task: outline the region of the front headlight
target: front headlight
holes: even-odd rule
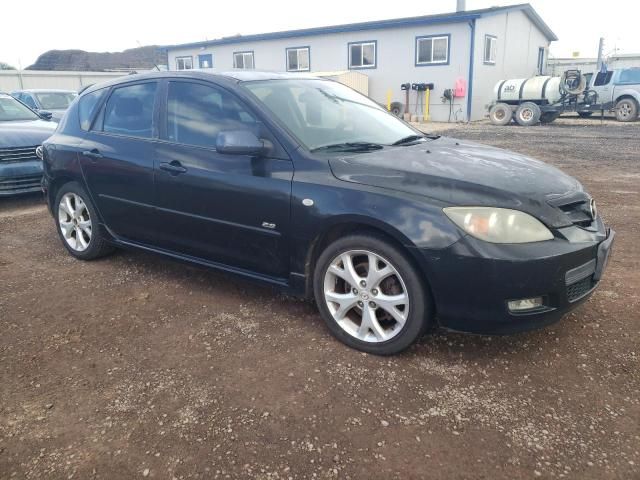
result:
[[[493,243],[522,243],[535,242],[553,239],[553,234],[540,221],[528,214],[517,210],[488,207],[448,207],[443,209],[448,218],[467,233],[481,240]]]

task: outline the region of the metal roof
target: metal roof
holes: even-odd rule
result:
[[[225,45],[270,40],[348,32],[396,28],[410,26],[465,22],[486,16],[514,11],[522,11],[550,41],[559,40],[555,34],[536,12],[529,3],[513,5],[441,14],[400,18],[338,25],[247,35],[240,35],[211,40],[173,45],[167,45],[160,47],[167,50],[171,49]]]

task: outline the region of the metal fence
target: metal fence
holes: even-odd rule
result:
[[[78,90],[85,86],[101,82],[122,76],[127,74],[127,72],[90,72],[68,71],[46,71],[24,70],[2,70],[0,73],[0,91],[9,92],[22,89],[57,89]]]

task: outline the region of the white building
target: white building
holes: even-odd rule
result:
[[[528,3],[468,11],[463,6],[455,13],[394,19],[225,38],[179,45],[167,46],[169,69],[176,70],[199,68],[221,73],[236,68],[274,71],[319,72],[357,70],[368,75],[368,96],[383,105],[389,100],[405,104],[405,94],[400,85],[407,83],[433,83],[429,105],[430,119],[437,121],[476,120],[485,117],[485,105],[491,100],[493,87],[500,79],[532,76],[544,72],[549,44],[558,38]],[[423,113],[423,105],[417,104],[418,94],[424,102],[424,94],[410,91],[409,112]],[[456,95],[451,102],[443,96],[447,89],[456,90]]]

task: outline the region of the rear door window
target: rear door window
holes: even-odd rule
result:
[[[153,138],[153,114],[157,82],[148,82],[116,88],[111,95],[105,107],[103,126],[103,131],[116,134],[142,138]]]
[[[623,84],[640,84],[640,68],[636,68],[632,69],[628,69],[621,71],[620,76],[618,83]]]
[[[95,112],[101,101],[108,89],[100,89],[85,95],[80,98],[78,108],[78,112],[80,125],[83,130],[88,131],[91,127],[91,123]]]

